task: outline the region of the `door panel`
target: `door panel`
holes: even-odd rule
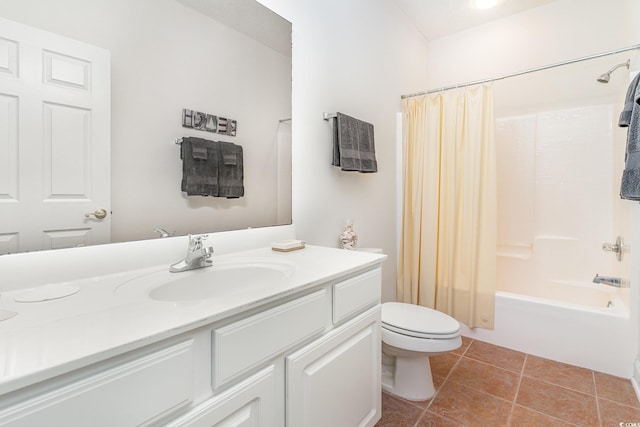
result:
[[[0,19],[0,254],[14,252],[108,243],[110,238],[110,53],[106,50],[11,21]],[[85,214],[104,208],[109,214],[103,220]]]

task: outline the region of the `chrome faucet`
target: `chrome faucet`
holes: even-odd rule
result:
[[[161,228],[154,228],[154,232],[158,233],[161,239],[162,238],[169,237],[170,235],[165,229]]]
[[[629,282],[621,278],[612,277],[606,276],[601,276],[597,273],[593,280],[593,283],[603,284],[620,288],[625,288],[629,287]]]
[[[189,235],[189,243],[186,258],[170,266],[170,272],[179,272],[211,266],[212,262],[211,257],[214,252],[212,246],[204,247],[202,240],[209,235],[201,235],[195,236]]]

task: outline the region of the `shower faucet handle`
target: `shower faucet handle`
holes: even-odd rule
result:
[[[616,257],[618,261],[622,261],[622,255],[624,251],[624,245],[621,236],[618,236],[615,243],[603,243],[602,246],[602,250],[605,251],[612,252],[616,253]]]

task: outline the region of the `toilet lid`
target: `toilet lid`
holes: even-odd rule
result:
[[[429,308],[411,304],[390,302],[382,305],[382,323],[384,328],[406,335],[425,338],[444,339],[456,337],[460,335],[460,325],[458,321],[446,314]]]

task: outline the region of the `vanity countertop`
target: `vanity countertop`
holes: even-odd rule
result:
[[[149,297],[151,279],[168,271],[169,265],[164,265],[68,282],[55,285],[70,288],[80,288],[77,293],[63,298],[37,302],[18,303],[15,298],[27,290],[4,292],[0,295],[0,309],[18,312],[15,317],[0,322],[0,395],[80,368],[246,311],[339,277],[373,268],[385,259],[386,255],[307,245],[305,249],[289,252],[278,252],[264,248],[213,256],[213,263],[236,262],[256,260],[291,266],[285,278],[275,281],[264,287],[234,288],[234,284],[225,285],[225,290],[234,289],[212,299],[187,301],[158,301]],[[206,268],[175,275],[206,274]]]

